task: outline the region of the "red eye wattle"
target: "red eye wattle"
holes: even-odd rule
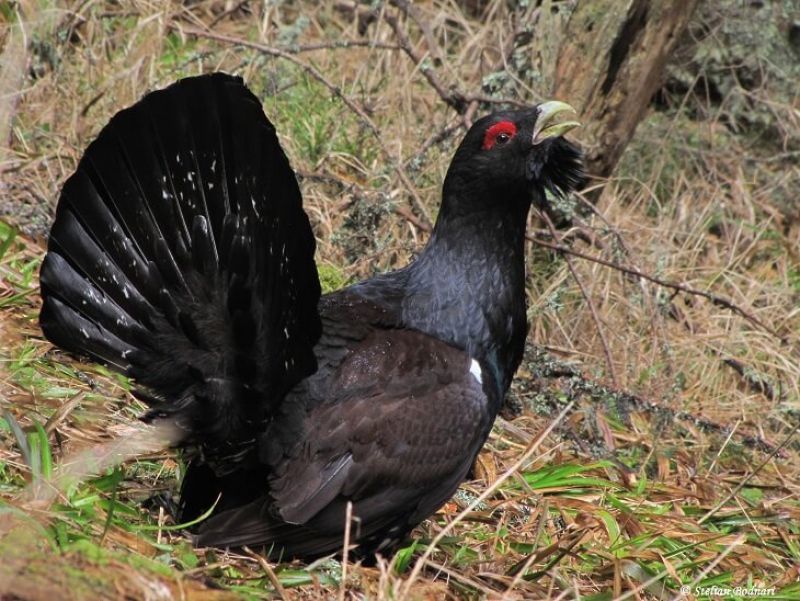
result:
[[[503,121],[490,126],[485,134],[482,147],[484,150],[488,150],[499,144],[503,144],[507,142],[516,134],[517,130],[516,125],[510,121]]]

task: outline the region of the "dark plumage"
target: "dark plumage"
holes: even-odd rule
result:
[[[523,242],[530,202],[545,203],[545,189],[560,196],[575,187],[581,178],[579,150],[559,136],[572,125],[553,125],[552,117],[567,106],[554,102],[529,110],[493,114],[476,122],[458,148],[444,183],[441,209],[430,241],[411,265],[322,297],[313,258],[315,243],[293,172],[259,103],[238,78],[214,74],[182,80],[116,115],[87,150],[74,175],[64,184],[41,273],[43,304],[40,321],[46,337],[64,349],[100,360],[130,375],[152,410],[147,418],[174,420],[186,434],[181,444],[195,451],[180,498],[183,520],[201,515],[222,494],[212,516],[195,530],[197,544],[223,546],[262,545],[273,556],[310,558],[340,550],[347,502],[353,502],[353,538],[361,555],[390,552],[415,525],[441,507],[465,478],[488,433],[521,358],[526,334]]]

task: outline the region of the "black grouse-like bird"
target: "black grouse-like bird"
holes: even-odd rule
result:
[[[61,193],[41,274],[42,307],[40,322],[45,336],[58,346],[108,364],[133,378],[140,396],[152,406],[149,418],[174,420],[184,434],[181,445],[195,450],[181,490],[181,520],[196,518],[218,502],[211,516],[195,529],[196,544],[216,546],[262,545],[272,556],[310,558],[341,550],[347,504],[352,501],[352,539],[361,555],[389,554],[414,526],[437,510],[462,483],[486,438],[521,359],[527,331],[524,278],[524,236],[530,203],[544,203],[546,191],[563,196],[581,180],[580,151],[561,136],[576,123],[557,123],[554,117],[570,108],[556,101],[527,110],[495,113],[476,121],[458,148],[444,182],[441,208],[430,241],[409,266],[321,297],[314,257],[315,243],[295,176],[259,101],[238,78],[219,73],[181,80],[118,113],[90,145]]]

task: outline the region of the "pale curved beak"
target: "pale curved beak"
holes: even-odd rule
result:
[[[536,145],[547,139],[564,135],[569,131],[581,125],[579,122],[573,120],[553,123],[557,116],[567,112],[576,114],[575,109],[568,104],[560,101],[549,101],[541,104],[537,107],[538,114],[534,129],[532,143]]]

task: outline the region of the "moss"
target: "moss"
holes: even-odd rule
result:
[[[323,293],[328,293],[342,288],[348,284],[348,278],[340,268],[332,264],[328,263],[319,262],[317,266],[318,275]]]

